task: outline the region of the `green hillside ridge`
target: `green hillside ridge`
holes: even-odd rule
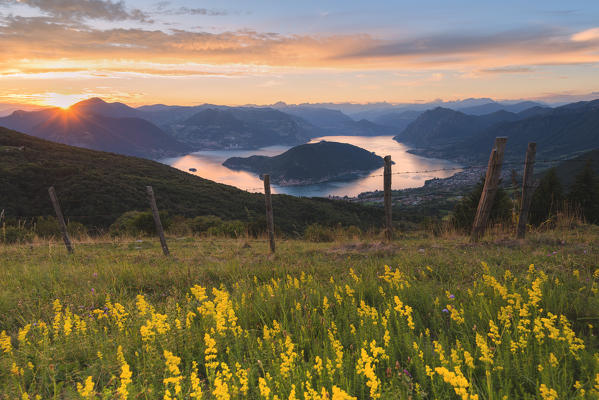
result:
[[[248,193],[233,187],[206,180],[160,163],[144,159],[78,148],[46,141],[0,127],[0,209],[4,209],[6,217],[26,218],[53,214],[47,191],[49,186],[55,186],[65,215],[70,221],[79,221],[89,227],[94,226],[105,228],[126,211],[149,209],[145,186],[153,186],[159,208],[171,215],[195,216],[214,215],[226,220],[259,221],[264,217],[264,197],[259,194]],[[306,225],[317,222],[324,225],[354,225],[364,228],[381,225],[383,219],[381,210],[332,200],[298,198],[286,195],[273,195],[273,202],[276,229],[287,233],[302,232]]]
[[[265,174],[269,174],[273,183],[284,186],[314,184],[334,180],[353,178],[378,168],[384,165],[383,158],[360,147],[345,143],[322,141],[318,143],[306,144],[294,147],[279,155],[271,157],[265,156],[233,157],[226,160],[223,165],[229,168],[237,170],[245,170],[257,173],[261,176]]]

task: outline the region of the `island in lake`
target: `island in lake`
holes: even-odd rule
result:
[[[272,183],[283,186],[318,184],[329,181],[355,178],[384,166],[384,159],[374,153],[353,145],[344,143],[322,141],[318,143],[305,144],[294,147],[279,155],[271,157],[265,156],[233,157],[226,160],[223,165],[231,169],[248,171],[256,173],[261,177],[265,174],[269,174]]]

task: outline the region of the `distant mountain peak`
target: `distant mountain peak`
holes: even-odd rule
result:
[[[99,97],[91,97],[93,98],[86,99],[76,103],[71,106],[71,108],[74,107],[103,104],[108,104],[108,103]]]

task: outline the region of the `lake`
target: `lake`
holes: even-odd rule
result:
[[[270,146],[255,150],[228,150],[200,151],[179,157],[162,159],[161,162],[176,168],[216,182],[234,186],[244,190],[255,192],[263,192],[263,183],[255,174],[243,171],[231,170],[221,164],[230,157],[246,157],[252,155],[274,156],[282,153],[291,147],[285,146]],[[395,163],[392,168],[393,172],[433,170],[445,168],[460,168],[458,164],[446,160],[425,158],[408,153],[409,147],[392,139],[392,136],[365,137],[361,136],[326,136],[311,140],[311,144],[322,140],[347,143],[352,144],[373,152],[380,156],[390,155]],[[363,192],[378,190],[382,190],[383,182],[383,177],[370,175],[382,175],[383,167],[377,170],[373,170],[369,175],[350,180],[329,182],[315,185],[281,187],[272,185],[272,192],[306,197],[355,196]],[[459,171],[439,171],[430,173],[402,174],[392,176],[392,189],[398,189],[422,187],[427,179],[448,177]],[[197,172],[190,172],[189,168],[195,168]]]

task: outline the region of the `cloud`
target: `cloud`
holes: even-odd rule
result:
[[[8,16],[0,19],[0,39],[3,49],[3,56],[0,60],[0,75],[21,74],[39,74],[56,71],[71,72],[82,71],[135,73],[177,76],[211,74],[220,68],[226,72],[231,65],[243,66],[238,70],[224,75],[244,74],[244,70],[252,71],[252,67],[319,69],[376,70],[384,69],[398,71],[414,69],[431,70],[449,69],[487,73],[519,73],[528,72],[537,65],[554,65],[592,63],[599,63],[599,42],[591,40],[575,40],[570,34],[554,29],[539,29],[517,30],[485,35],[448,33],[395,40],[386,40],[366,34],[322,35],[287,35],[244,30],[215,33],[176,29],[168,30],[132,28],[126,29],[96,29],[81,21],[74,23],[61,22],[52,17],[30,17]],[[110,4],[129,13],[120,2],[100,2]],[[157,7],[169,8],[169,3],[160,3]],[[112,18],[125,15],[115,11]],[[206,72],[207,65],[215,67]],[[88,0],[79,3],[92,3]],[[98,12],[92,15],[105,15]]]
[[[30,7],[38,9],[44,13],[56,19],[65,21],[72,20],[97,19],[111,21],[134,20],[145,22],[150,22],[147,14],[138,9],[128,10],[123,1],[114,2],[110,0],[0,0],[0,5],[9,5],[24,4]]]
[[[230,14],[230,12],[226,10],[219,9],[197,8],[184,7],[173,8],[170,1],[162,1],[155,4],[156,11],[155,14],[160,15],[194,15],[217,16],[222,16]]]
[[[450,33],[419,37],[387,42],[379,46],[370,47],[341,55],[345,58],[374,58],[395,57],[419,55],[423,56],[430,55],[436,56],[464,54],[503,50],[523,50],[537,52],[543,52],[551,49],[558,51],[582,46],[572,43],[569,39],[560,37],[559,31],[552,29],[523,29],[484,35],[473,33],[450,34]]]
[[[530,67],[524,66],[505,66],[507,67],[491,68],[481,69],[479,72],[487,74],[504,74],[523,73],[527,73],[532,72],[536,69]]]
[[[230,14],[226,10],[222,10],[202,8],[179,7],[175,9],[165,10],[162,13],[170,15],[196,15],[217,16],[222,16]]]
[[[575,34],[571,37],[573,41],[578,42],[583,42],[590,41],[599,40],[599,27],[595,28],[593,28],[582,31]]]

